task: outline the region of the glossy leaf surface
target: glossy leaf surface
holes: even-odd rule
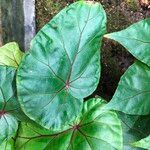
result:
[[[141,61],[150,66],[150,19],[146,19],[132,25],[126,29],[121,31],[112,33],[105,35],[105,37],[112,39],[118,42],[124,46],[132,55]]]
[[[18,124],[16,119],[13,115],[14,111],[19,108],[18,107],[16,97],[15,79],[15,75],[16,69],[11,67],[8,67],[0,66],[0,144],[5,140],[11,138],[15,134],[18,127]]]
[[[136,142],[132,144],[133,146],[143,148],[149,150],[150,150],[150,134],[148,137],[144,138],[139,141]]]
[[[16,67],[16,68],[18,67],[23,55],[23,52],[20,51],[18,44],[14,42],[11,42],[1,47],[0,48],[0,65],[9,66]]]
[[[55,150],[63,150],[70,149],[81,150],[79,149],[86,150],[121,150],[122,148],[122,131],[121,124],[116,114],[116,113],[107,110],[107,111],[103,110],[103,106],[106,105],[104,101],[100,99],[92,99],[84,103],[84,106],[82,112],[78,118],[76,118],[76,121],[68,126],[68,127],[65,131],[58,133],[52,133],[49,131],[45,129],[40,128],[34,125],[23,123],[21,126],[16,143],[16,149],[23,150],[21,149],[25,149],[36,150],[34,149],[43,150],[45,149],[50,150],[48,149]]]
[[[38,123],[44,127],[50,129],[58,130],[63,128],[67,123],[75,118],[81,110],[83,102],[83,98],[91,94],[96,88],[98,84],[100,75],[100,54],[99,50],[101,42],[102,37],[105,32],[105,26],[106,18],[105,13],[102,7],[99,3],[89,2],[80,1],[73,4],[63,10],[57,15],[47,24],[40,31],[33,40],[31,46],[29,53],[26,54],[19,68],[17,79],[18,95],[21,106],[24,111],[30,118]]]
[[[108,104],[107,108],[116,110],[121,111],[128,114],[139,115],[146,115],[150,114],[150,72],[150,67],[144,64],[139,61],[138,61],[128,68],[128,69],[125,73],[121,78],[120,83],[119,81],[118,87],[112,99]]]
[[[123,113],[119,113],[118,116],[120,119],[122,124],[123,132],[123,150],[141,150],[141,148],[134,147],[132,143],[133,143],[141,139],[146,137],[150,134],[150,130],[149,126],[150,122],[150,116],[141,116],[127,115]]]

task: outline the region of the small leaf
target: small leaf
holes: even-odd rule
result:
[[[111,109],[121,111],[127,114],[138,115],[146,115],[150,114],[150,81],[150,67],[144,64],[139,61],[138,61],[128,68],[128,69],[125,73],[121,78],[120,83],[119,81],[118,87],[112,99],[108,104],[106,107],[108,108],[106,109]]]
[[[0,48],[0,65],[9,66],[16,67],[16,69],[19,65],[23,55],[23,52],[21,52],[17,43],[13,42],[9,43],[1,47]]]
[[[126,29],[121,31],[112,33],[105,35],[106,38],[109,38],[114,40],[118,42],[124,46],[131,54],[139,60],[146,64],[150,66],[150,19],[146,19],[132,25]]]
[[[143,148],[149,150],[150,150],[150,134],[148,137],[141,139],[141,140],[131,144],[134,145],[132,146]]]
[[[149,126],[150,122],[150,116],[138,116],[128,115],[120,112],[119,111],[118,116],[120,119],[122,124],[123,132],[123,144],[124,150],[142,150],[139,148],[133,147],[132,143],[137,141],[149,135],[150,134],[150,130]]]
[[[0,144],[5,140],[10,138],[15,135],[16,131],[18,127],[18,123],[15,117],[12,115],[15,110],[18,109],[16,103],[17,105],[16,93],[16,89],[14,85],[15,85],[15,75],[16,69],[11,67],[0,66]]]
[[[50,131],[31,124],[26,123],[22,123],[16,142],[15,148],[18,150],[28,149],[32,150],[31,149],[35,150],[36,149],[41,150],[45,149],[59,150],[57,149],[63,150],[70,149],[95,150],[99,149],[100,150],[120,150],[123,148],[122,145],[122,131],[121,124],[117,116],[114,112],[107,110],[103,110],[103,106],[106,105],[104,101],[100,99],[92,99],[90,100],[85,102],[84,105],[81,115],[73,122],[71,123],[69,127],[69,124],[67,129],[61,132],[56,133],[56,132],[53,133]]]
[[[18,71],[17,79],[18,95],[21,106],[24,111],[28,116],[39,124],[46,128],[50,129],[59,130],[63,128],[69,122],[75,118],[82,109],[83,99],[91,94],[96,88],[99,82],[100,74],[100,52],[99,50],[101,42],[102,37],[105,32],[106,24],[106,16],[104,11],[102,7],[99,3],[89,3],[82,1],[73,4],[63,10],[57,15],[47,24],[40,31],[33,40],[31,46],[29,53],[27,53],[23,59]]]

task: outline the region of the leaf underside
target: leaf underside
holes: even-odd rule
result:
[[[116,110],[121,111],[127,114],[138,115],[149,115],[150,113],[150,71],[150,67],[139,61],[136,61],[133,65],[132,64],[121,78],[120,83],[119,81],[118,87],[111,101],[108,103],[107,108]]]
[[[84,103],[84,106],[81,114],[77,119],[76,117],[76,121],[72,122],[65,131],[57,133],[53,133],[50,131],[31,124],[23,123],[22,123],[18,136],[16,143],[16,147],[15,148],[19,150],[25,149],[36,150],[34,149],[43,150],[45,149],[58,150],[74,149],[76,150],[80,149],[85,150],[105,150],[121,150],[122,148],[122,131],[121,124],[115,112],[110,111],[106,111],[102,109],[105,104],[104,100],[98,99],[92,99]]]
[[[32,41],[30,50],[25,56],[19,68],[17,78],[18,95],[21,106],[24,111],[31,119],[35,121],[39,124],[46,128],[56,130],[62,130],[66,124],[75,118],[82,109],[83,99],[91,94],[96,88],[98,84],[100,76],[100,54],[99,50],[101,43],[102,36],[105,32],[106,15],[102,7],[99,3],[89,3],[81,1],[73,4],[63,10],[57,15],[47,24],[40,31]]]

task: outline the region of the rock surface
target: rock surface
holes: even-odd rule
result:
[[[24,35],[24,46],[25,50],[28,50],[29,48],[30,43],[32,39],[35,35],[36,31],[35,18],[35,0],[24,0],[23,4],[24,18],[24,32],[25,30]]]
[[[35,0],[0,0],[0,10],[1,14],[0,21],[0,43],[1,45],[6,43],[14,41],[18,43],[19,43],[20,46],[22,50],[26,50],[29,48],[29,44],[31,40],[35,34]]]

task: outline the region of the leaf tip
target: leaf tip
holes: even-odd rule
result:
[[[110,38],[110,34],[106,34],[105,33],[104,38]]]
[[[83,2],[85,2],[85,3],[91,6],[96,5],[94,4],[98,4],[98,2],[93,1],[95,0],[92,1],[88,0]]]

